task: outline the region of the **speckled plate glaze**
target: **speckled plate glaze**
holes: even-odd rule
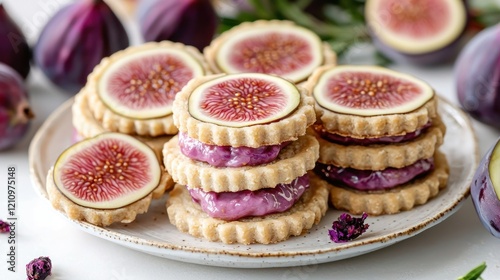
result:
[[[307,234],[273,245],[228,245],[210,242],[181,233],[169,223],[165,208],[165,198],[155,202],[148,213],[139,216],[137,220],[128,225],[118,224],[107,227],[98,227],[85,222],[69,220],[74,225],[91,234],[132,249],[165,258],[181,261],[206,265],[229,267],[260,268],[265,267],[282,267],[323,263],[349,258],[374,251],[411,237],[443,221],[457,210],[468,195],[470,183],[479,159],[477,143],[474,132],[466,115],[447,101],[441,100],[439,107],[444,122],[447,126],[447,133],[441,150],[447,155],[451,171],[449,183],[446,189],[426,204],[398,214],[375,217],[368,217],[369,230],[357,239],[347,243],[337,244],[329,240],[328,230],[342,212],[330,209],[320,224],[316,226]],[[62,151],[71,144],[72,129],[71,118],[71,99],[54,112],[45,122],[35,136],[30,147],[29,156],[31,177],[35,190],[48,201],[45,186],[45,177],[50,167]]]

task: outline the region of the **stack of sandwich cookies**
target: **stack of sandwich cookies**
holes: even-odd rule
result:
[[[213,72],[230,74],[243,73],[261,73],[278,75],[295,83],[303,83],[316,68],[322,65],[336,65],[336,55],[329,45],[325,43],[313,32],[290,21],[282,20],[259,20],[252,22],[245,22],[223,33],[212,41],[204,50],[204,54]]]
[[[318,157],[319,144],[315,138],[306,134],[307,128],[315,122],[314,100],[310,95],[287,80],[271,75],[254,73],[250,74],[215,75],[193,79],[176,97],[173,108],[175,125],[179,127],[179,135],[164,145],[164,164],[176,183],[167,200],[167,211],[171,222],[181,231],[213,241],[221,241],[225,243],[275,243],[303,233],[320,221],[328,206],[328,190],[326,185],[311,172]]]
[[[104,132],[117,132],[132,135],[152,148],[161,163],[163,144],[172,138],[178,131],[173,122],[172,113],[172,103],[175,96],[190,79],[208,74],[210,71],[201,53],[195,48],[178,43],[165,41],[160,43],[152,42],[137,46],[133,46],[116,53],[102,61],[89,76],[87,84],[75,98],[75,102],[72,108],[73,116],[73,124],[81,138],[93,137]],[[153,194],[156,199],[161,196],[174,185],[168,172],[163,172],[162,182]]]
[[[315,96],[318,120],[309,132],[317,138],[320,144],[320,154],[315,171],[332,186],[330,198],[334,207],[358,214],[365,212],[374,215],[389,214],[411,209],[417,205],[426,203],[429,199],[437,195],[440,189],[446,187],[449,172],[446,158],[438,149],[442,142],[446,130],[437,111],[438,98],[430,86],[414,77],[379,67],[368,66],[319,67],[308,80],[306,87]]]

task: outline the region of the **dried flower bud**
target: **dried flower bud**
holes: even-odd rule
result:
[[[355,239],[363,233],[368,229],[369,225],[364,223],[364,222],[368,215],[365,213],[362,214],[361,218],[354,218],[346,213],[342,213],[336,222],[334,220],[331,231],[329,229],[329,234],[332,241],[336,243],[341,243],[349,241]]]
[[[40,257],[33,260],[29,263],[26,266],[27,280],[42,280],[51,275],[51,270],[52,266],[51,261],[49,257]]]
[[[0,220],[0,233],[5,233],[10,232],[10,227],[8,223],[3,221],[4,220]]]

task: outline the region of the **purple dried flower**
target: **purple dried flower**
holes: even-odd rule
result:
[[[363,233],[368,229],[369,225],[364,223],[364,222],[368,215],[365,213],[362,214],[361,218],[354,218],[346,213],[342,213],[338,219],[338,220],[333,222],[332,228],[333,229],[329,230],[330,239],[336,243],[341,243],[349,241],[355,239]]]
[[[2,220],[0,220],[0,233],[5,233],[10,232],[10,227],[8,223]]]
[[[51,275],[51,270],[52,266],[51,261],[49,257],[40,257],[33,260],[26,265],[27,280],[42,280]]]

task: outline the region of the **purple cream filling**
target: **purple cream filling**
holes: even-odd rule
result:
[[[270,145],[257,148],[245,147],[218,146],[205,144],[195,139],[191,138],[184,133],[179,133],[179,144],[181,152],[186,156],[194,160],[202,161],[216,167],[231,167],[254,166],[268,163],[275,160],[282,148],[289,144],[289,141],[278,145]]]
[[[392,188],[408,182],[416,177],[433,169],[434,165],[434,159],[432,158],[420,160],[413,164],[402,168],[388,168],[380,171],[362,170],[358,170],[350,168],[342,168],[327,164],[319,163],[316,164],[315,171],[328,181],[332,183],[342,183],[352,188],[363,191],[378,190],[382,190]]]
[[[429,122],[422,127],[414,131],[403,135],[392,136],[388,136],[365,138],[355,138],[346,136],[342,136],[337,134],[326,131],[322,125],[318,124],[314,125],[315,131],[323,138],[329,141],[340,144],[347,144],[362,145],[377,144],[398,143],[408,141],[416,138],[422,134],[425,130],[431,126],[431,122]]]
[[[219,193],[213,192],[205,192],[199,189],[190,189],[189,191],[193,200],[199,204],[204,212],[214,218],[231,221],[246,217],[259,217],[269,214],[283,212],[291,208],[309,186],[309,176],[306,174],[297,178],[288,184],[279,184],[274,188],[266,188],[255,191],[251,191],[247,190],[235,192],[223,192]]]

